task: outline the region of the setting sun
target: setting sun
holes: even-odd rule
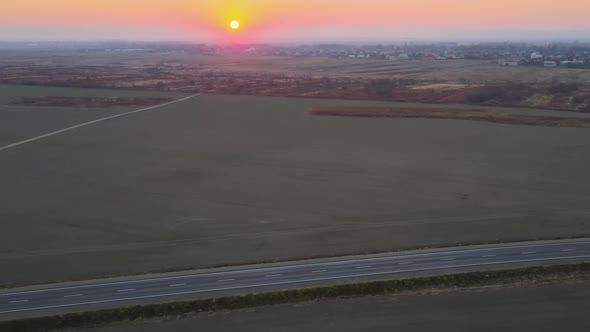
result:
[[[230,25],[231,29],[236,30],[240,27],[240,23],[236,20],[234,20],[230,22]]]

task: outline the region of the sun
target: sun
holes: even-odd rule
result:
[[[230,28],[234,30],[235,30],[239,29],[240,25],[240,23],[236,20],[232,20],[230,23]]]

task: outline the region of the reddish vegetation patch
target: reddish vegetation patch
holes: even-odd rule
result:
[[[174,99],[168,98],[139,98],[117,97],[102,98],[82,97],[49,96],[48,97],[36,98],[27,98],[15,103],[19,105],[36,106],[65,107],[97,107],[101,108],[106,107],[137,107],[157,105],[172,101]]]
[[[580,118],[549,116],[531,115],[519,115],[495,112],[486,110],[472,109],[402,108],[372,107],[312,107],[309,111],[310,114],[318,116],[337,116],[360,117],[385,118],[423,118],[467,120],[498,123],[506,124],[557,127],[584,128],[590,128],[590,118]]]

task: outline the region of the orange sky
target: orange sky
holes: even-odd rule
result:
[[[341,39],[349,37],[422,36],[427,38],[429,34],[444,35],[463,35],[478,31],[573,31],[590,36],[590,0],[584,0],[408,0],[404,1],[384,0],[144,0],[0,0],[0,40],[13,39],[103,39],[107,38],[128,39],[193,39],[214,40],[234,35],[227,28],[229,20],[240,19],[243,28],[237,33],[244,38],[263,39],[330,37]]]

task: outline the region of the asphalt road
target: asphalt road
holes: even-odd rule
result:
[[[138,302],[148,299],[172,297],[182,295],[278,285],[289,285],[340,279],[401,273],[478,267],[536,262],[541,263],[590,258],[590,240],[571,240],[549,243],[535,243],[508,245],[487,248],[463,249],[412,254],[397,253],[389,256],[370,257],[359,259],[343,258],[339,260],[320,263],[295,262],[290,265],[261,268],[244,267],[229,271],[155,278],[147,276],[140,280],[101,283],[79,286],[37,289],[25,291],[13,290],[0,294],[0,316],[12,313],[120,302]]]

